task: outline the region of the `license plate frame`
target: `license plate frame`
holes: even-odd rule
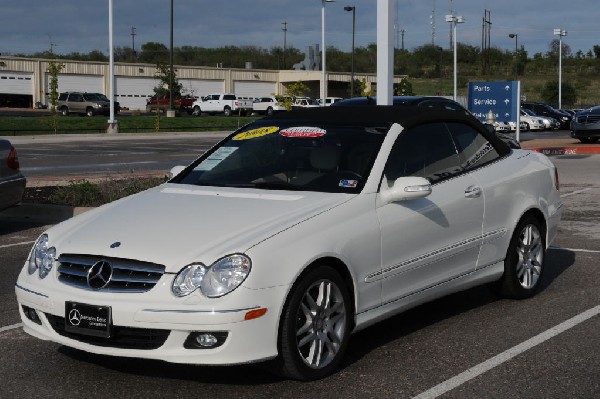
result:
[[[65,301],[65,331],[71,333],[106,338],[110,338],[112,331],[112,310],[110,306],[105,306],[93,305],[70,301]]]

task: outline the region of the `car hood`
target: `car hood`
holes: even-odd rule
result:
[[[355,195],[308,192],[299,192],[230,188],[202,187],[169,183],[147,191],[112,203],[77,216],[50,229],[48,233],[50,244],[56,247],[58,257],[62,254],[88,254],[100,256],[134,259],[166,265],[166,272],[176,272],[191,262],[210,264],[228,254],[242,252],[280,232],[343,203],[351,199]]]

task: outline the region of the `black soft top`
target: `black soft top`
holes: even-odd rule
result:
[[[406,129],[423,123],[440,122],[456,122],[468,124],[483,134],[502,155],[509,153],[511,148],[493,133],[489,132],[475,117],[465,111],[457,111],[443,110],[413,106],[400,107],[394,106],[370,106],[332,107],[297,109],[287,112],[279,113],[262,119],[265,123],[279,121],[286,123],[292,122],[300,124],[319,123],[353,125],[376,126],[388,127],[397,122]]]

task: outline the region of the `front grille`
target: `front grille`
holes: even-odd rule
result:
[[[166,267],[157,264],[126,259],[116,258],[106,258],[97,256],[87,255],[65,254],[59,257],[58,278],[62,283],[79,288],[92,290],[88,284],[88,275],[91,268],[99,261],[107,261],[112,267],[112,275],[108,284],[97,291],[102,291],[126,293],[139,293],[148,291],[155,286],[164,273]]]
[[[85,343],[92,345],[104,347],[110,347],[124,349],[130,349],[151,350],[156,349],[162,346],[170,334],[170,330],[154,329],[138,328],[118,326],[112,326],[110,338],[105,338],[73,333],[65,331],[65,318],[49,314],[45,314],[50,324],[55,331],[62,336]]]
[[[600,122],[600,115],[590,114],[589,115],[579,116],[576,118],[578,123],[583,124],[594,124]]]

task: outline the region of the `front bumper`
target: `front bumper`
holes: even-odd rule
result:
[[[42,280],[23,269],[15,287],[19,309],[25,332],[44,340],[50,340],[60,344],[96,354],[153,359],[176,363],[215,365],[241,364],[269,359],[277,356],[277,340],[279,317],[289,286],[281,286],[258,290],[241,287],[222,298],[210,299],[195,293],[183,298],[178,298],[171,294],[170,289],[174,275],[166,273],[152,290],[139,294],[130,293],[110,294],[73,288],[58,282],[52,273]],[[74,336],[57,327],[64,322],[66,301],[110,307],[112,312],[113,337],[100,339],[84,335]],[[192,332],[211,332],[226,333],[227,338],[221,346],[211,349],[186,349],[184,344]],[[131,346],[124,347],[117,343],[117,336],[123,331],[138,334],[141,340],[161,340],[155,348],[146,348]],[[245,320],[246,312],[259,308],[267,308],[267,313],[257,319]],[[31,319],[32,310],[39,320]]]

